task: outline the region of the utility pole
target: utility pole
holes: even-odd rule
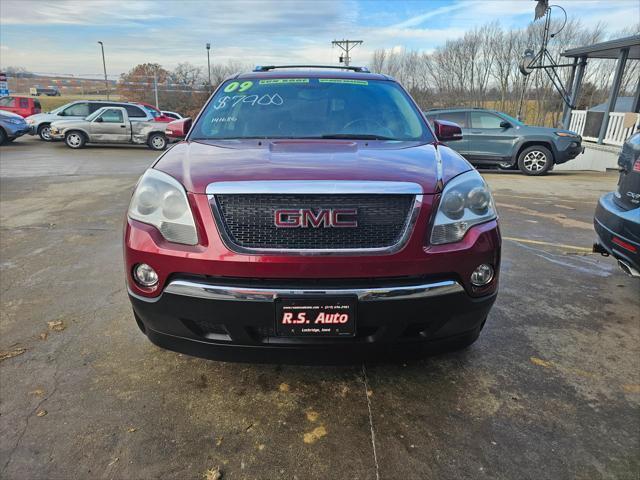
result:
[[[349,66],[351,58],[350,56],[350,52],[354,47],[363,43],[363,40],[348,40],[343,40],[337,41],[332,41],[332,45],[335,45],[341,48],[345,53],[339,57],[340,64],[344,62],[345,66]]]
[[[155,105],[158,110],[159,110],[158,93],[158,84],[157,80],[158,70],[157,67],[154,72],[154,81],[155,101]]]
[[[109,100],[109,89],[107,77],[106,66],[104,50],[104,46],[102,41],[98,41],[97,43],[100,44],[102,53],[102,57],[104,73],[105,84],[107,100]]]
[[[213,90],[212,89],[211,78],[210,57],[210,48],[211,44],[210,43],[206,43],[207,56],[208,68],[208,79],[209,91]]]

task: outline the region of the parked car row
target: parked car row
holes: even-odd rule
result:
[[[152,150],[164,150],[168,144],[165,134],[166,123],[156,122],[148,113],[146,118],[137,115],[142,109],[133,105],[116,106],[110,105],[100,108],[85,118],[56,121],[51,124],[49,130],[49,136],[51,140],[64,140],[68,147],[76,149],[81,148],[87,143],[118,143],[147,144]]]
[[[81,100],[68,103],[49,112],[41,113],[39,100],[28,97],[1,97],[0,102],[0,110],[3,114],[0,125],[1,143],[12,140],[26,133],[39,136],[44,141],[62,140],[71,148],[80,148],[89,143],[123,143],[146,144],[152,149],[163,150],[168,142],[164,131],[168,123],[182,117],[174,112],[163,112],[151,104],[130,102],[120,102],[96,100]],[[19,126],[17,118],[21,120]]]
[[[504,113],[492,110],[477,108],[452,108],[450,109],[432,109],[424,112],[427,119],[433,126],[433,120],[442,120],[455,123],[462,128],[462,137],[458,140],[448,142],[448,146],[455,150],[476,166],[495,166],[505,169],[518,169],[523,173],[529,175],[543,175],[552,170],[555,165],[564,163],[574,158],[584,151],[581,136],[574,132],[564,129],[529,126]]]
[[[430,109],[423,113],[432,126],[435,119],[455,123],[462,129],[462,137],[448,142],[450,147],[465,157],[469,162],[478,167],[496,166],[503,169],[518,169],[524,174],[537,176],[547,174],[555,165],[564,163],[574,158],[584,151],[581,136],[574,132],[563,129],[529,126],[502,112],[478,108],[450,108],[446,109]],[[152,104],[127,102],[113,102],[93,100],[72,102],[47,113],[41,113],[39,100],[28,97],[2,97],[0,101],[0,109],[10,111],[26,117],[31,129],[30,133],[46,141],[53,140],[50,131],[52,123],[59,120],[84,119],[103,107],[120,106],[126,109],[128,119],[120,125],[129,133],[128,122],[157,122],[166,123],[183,118],[179,113],[160,110]],[[73,137],[70,146],[78,148],[91,141],[92,135],[78,131]],[[83,141],[77,141],[77,135],[83,135]],[[154,144],[161,145],[157,139]],[[123,134],[116,137],[123,138]]]

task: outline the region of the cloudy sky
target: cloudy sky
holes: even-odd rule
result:
[[[138,63],[158,62],[168,69],[185,60],[206,69],[206,42],[212,43],[212,60],[226,63],[230,58],[250,64],[335,63],[339,54],[337,49],[331,47],[331,40],[345,38],[364,40],[364,45],[352,51],[353,64],[367,64],[374,50],[380,48],[431,50],[448,39],[460,36],[469,28],[498,18],[504,27],[524,27],[532,20],[535,2],[531,0],[421,0],[240,0],[228,1],[170,0],[52,0],[0,0],[0,67],[22,66],[33,72],[98,76],[102,71],[98,40],[104,41],[109,76],[114,78]],[[615,31],[638,23],[640,19],[640,0],[555,0],[587,26],[602,21]]]

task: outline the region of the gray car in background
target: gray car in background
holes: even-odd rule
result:
[[[14,113],[0,110],[0,145],[10,142],[29,132],[29,127],[23,117]]]
[[[462,129],[462,139],[447,142],[447,145],[457,151],[475,166],[498,166],[505,169],[517,168],[525,174],[537,176],[546,174],[557,164],[565,163],[583,152],[582,139],[577,133],[559,128],[551,128],[526,125],[520,121],[502,112],[477,108],[450,108],[446,109],[433,109],[423,112],[431,125],[435,119],[457,123]]]

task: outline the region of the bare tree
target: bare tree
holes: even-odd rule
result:
[[[559,121],[562,109],[562,100],[545,71],[538,69],[526,77],[520,73],[518,65],[523,52],[528,48],[538,51],[541,45],[543,30],[543,22],[533,23],[526,28],[505,30],[496,21],[466,32],[461,38],[447,41],[430,53],[402,50],[375,50],[371,64],[374,71],[394,76],[406,86],[422,108],[458,106],[479,106],[499,109],[514,116],[518,113],[522,102],[522,116],[531,123],[553,125]],[[557,63],[567,63],[567,59],[560,55],[567,49],[604,40],[606,36],[604,26],[600,24],[587,28],[577,20],[571,18],[561,31],[561,22],[553,21],[551,30],[560,32],[551,39],[548,46],[550,53]],[[590,105],[606,96],[613,69],[610,60],[590,60],[584,82],[592,87],[583,90],[581,101]],[[623,81],[623,90],[632,90],[637,81],[640,62],[629,62]],[[558,72],[565,86],[569,89],[570,69],[561,67]],[[640,28],[619,32],[618,37],[628,35]]]

